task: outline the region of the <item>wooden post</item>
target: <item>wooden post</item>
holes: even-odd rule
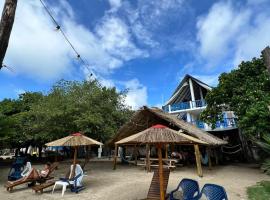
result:
[[[72,178],[75,176],[75,172],[77,160],[77,156],[78,146],[73,147],[75,148],[74,151],[74,155],[73,166],[71,179]]]
[[[151,168],[150,170],[150,145],[148,144],[146,144],[146,168],[147,172],[150,172]]]
[[[200,145],[196,144],[194,146],[196,160],[197,172],[198,176],[201,177],[203,176],[201,162],[201,157],[200,159],[201,154],[200,156],[199,146]]]
[[[134,154],[135,157],[135,166],[137,166],[137,161],[138,153],[137,144],[136,146],[135,144],[134,149],[135,153],[134,151],[135,155]]]
[[[114,170],[116,170],[117,159],[118,147],[116,143],[115,145],[115,149],[114,156],[113,169]]]
[[[212,166],[211,155],[211,151],[210,147],[207,147],[208,163],[209,169],[212,170]]]
[[[165,200],[164,187],[164,183],[163,170],[162,155],[162,145],[160,144],[156,147],[158,148],[158,152],[159,168],[159,176],[160,192],[160,200]]]
[[[9,40],[13,25],[15,17],[16,10],[17,4],[17,0],[6,0],[3,8],[1,20],[0,25],[0,70],[3,66],[3,62],[6,52],[8,46]]]
[[[219,163],[218,157],[216,149],[214,151],[215,160],[215,164],[218,165]]]

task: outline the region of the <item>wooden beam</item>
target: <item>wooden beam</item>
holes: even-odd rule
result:
[[[113,164],[113,170],[116,170],[117,159],[118,147],[116,143],[115,145],[114,157]]]
[[[3,66],[3,62],[8,46],[9,40],[13,25],[15,17],[16,10],[17,4],[17,0],[6,0],[3,8],[1,20],[0,25],[0,70]]]
[[[160,192],[160,200],[165,200],[164,185],[163,169],[162,156],[162,145],[160,144],[156,147],[158,148],[158,152],[159,166],[159,176]]]
[[[194,145],[195,155],[196,160],[197,172],[198,176],[201,177],[203,176],[202,168],[201,163],[201,157],[199,147],[199,145],[197,144]]]

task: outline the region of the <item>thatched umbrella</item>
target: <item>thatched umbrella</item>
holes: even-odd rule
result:
[[[79,133],[74,133],[68,136],[45,144],[47,146],[55,146],[53,147],[61,146],[65,146],[74,147],[74,153],[73,166],[75,166],[77,158],[77,153],[79,145],[80,146],[101,145],[103,145],[102,143],[97,141],[82,134],[78,132]],[[75,167],[73,167],[73,172],[72,172],[74,175]]]
[[[158,124],[151,127],[143,131],[123,139],[115,143],[116,145],[123,144],[154,144],[156,145],[158,149],[159,171],[159,175],[160,181],[159,179],[160,189],[160,199],[163,200],[165,199],[164,187],[163,182],[163,174],[162,153],[162,145],[165,144],[173,143],[182,144],[207,144],[207,143],[188,135],[182,133],[171,129],[163,125]]]

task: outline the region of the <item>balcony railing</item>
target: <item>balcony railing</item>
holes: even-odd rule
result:
[[[220,121],[216,122],[216,127],[215,125],[216,130],[218,128],[235,128],[237,127],[237,123],[236,118],[225,118]],[[209,126],[207,126],[204,122],[199,120],[194,120],[196,121],[192,121],[191,123],[201,129],[211,129],[211,125]]]
[[[206,106],[206,104],[205,100],[196,100],[194,101],[182,102],[169,105],[163,106],[163,110],[166,112],[172,112],[177,111],[190,109],[194,108],[198,108]]]

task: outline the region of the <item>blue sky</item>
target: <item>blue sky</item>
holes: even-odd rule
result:
[[[84,0],[77,1],[72,0],[43,0],[49,6],[57,20],[83,58],[87,60],[94,75],[104,85],[110,87],[114,86],[121,90],[130,88],[125,102],[134,109],[143,105],[158,106],[168,99],[184,75],[188,73],[211,85],[215,86],[219,74],[233,69],[243,60],[247,60],[260,55],[260,51],[266,46],[270,44],[270,0],[227,0],[221,1],[207,0],[203,1],[191,0]],[[18,4],[15,22],[6,56],[4,63],[13,68],[14,72],[4,69],[0,71],[0,99],[7,98],[15,98],[24,91],[39,91],[48,92],[50,88],[59,79],[76,80],[82,80],[88,77],[90,72],[76,60],[76,56],[59,32],[55,31],[54,25],[38,0],[19,0]],[[0,0],[0,5],[2,10],[4,0]]]

